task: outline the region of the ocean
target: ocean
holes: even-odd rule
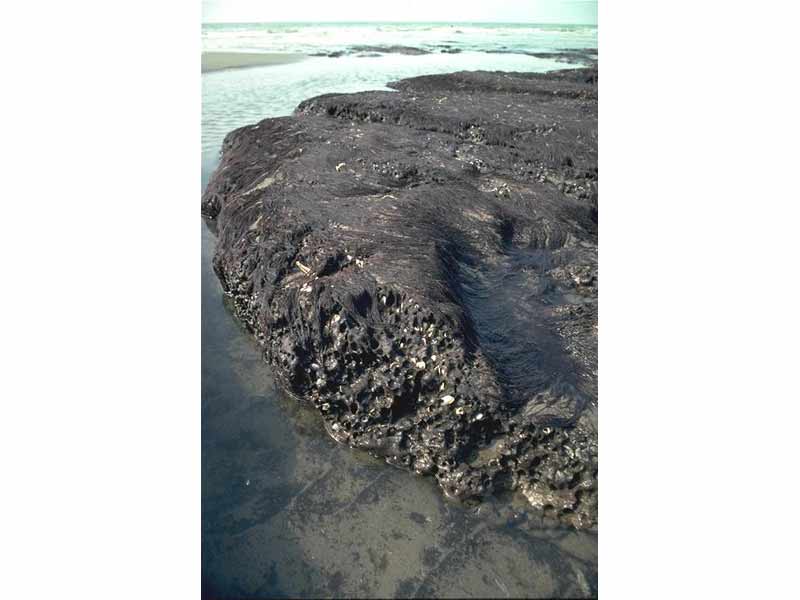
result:
[[[589,597],[597,595],[597,533],[542,529],[530,521],[524,500],[505,498],[467,507],[447,501],[432,480],[401,471],[337,443],[327,436],[317,413],[276,389],[258,345],[232,316],[211,265],[216,240],[210,228],[202,224],[202,572],[204,597]],[[596,27],[559,25],[435,24],[347,24],[209,24],[202,27],[203,51],[319,54],[294,63],[202,73],[202,186],[216,167],[222,139],[232,129],[267,118],[288,115],[303,99],[325,93],[386,89],[386,82],[416,75],[466,70],[544,71],[575,66],[528,54],[597,47]],[[401,54],[393,46],[417,49],[427,53]]]
[[[202,78],[202,145],[204,162],[213,160],[226,133],[235,128],[269,117],[288,115],[304,99],[324,93],[386,89],[386,82],[412,76],[466,70],[495,70],[540,72],[574,66],[551,58],[542,58],[525,53],[546,53],[597,47],[597,27],[578,25],[466,24],[407,23],[271,24],[203,24],[202,29],[202,48],[204,52],[251,52],[308,54],[308,58],[298,63],[220,71],[204,74]],[[427,52],[417,55],[361,50],[363,46],[378,48],[405,47]]]
[[[307,53],[342,51],[357,45],[402,45],[420,48],[435,52],[452,49],[480,52],[500,51],[519,52],[536,52],[574,48],[597,48],[597,27],[591,25],[469,23],[444,24],[440,23],[259,23],[227,24],[212,23],[202,25],[203,51],[250,51]]]

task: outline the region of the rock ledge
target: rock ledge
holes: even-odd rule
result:
[[[464,72],[407,79],[390,84],[397,91],[323,95],[303,102],[291,117],[273,118],[233,131],[224,139],[222,159],[202,198],[202,211],[216,222],[219,239],[214,268],[238,316],[263,346],[265,355],[285,389],[315,405],[334,439],[383,457],[389,463],[434,477],[447,495],[464,500],[506,490],[518,490],[547,521],[593,528],[597,519],[596,341],[597,291],[597,69],[589,68],[542,74],[487,72]]]

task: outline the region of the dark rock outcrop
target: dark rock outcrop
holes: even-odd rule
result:
[[[539,52],[525,51],[509,48],[502,47],[485,51],[488,53],[493,54],[521,54],[538,58],[554,60],[558,62],[583,66],[585,67],[596,68],[598,61],[598,50],[595,48],[586,48],[560,49],[548,52]]]
[[[337,58],[346,55],[354,54],[358,56],[380,56],[383,54],[398,54],[414,56],[430,54],[430,51],[422,48],[412,47],[400,45],[355,45],[345,50],[327,51],[318,52],[310,54],[310,56],[326,56],[332,58]]]
[[[351,50],[355,52],[384,53],[392,53],[415,56],[420,55],[429,54],[429,51],[421,48],[399,45],[356,45],[351,47]]]
[[[333,438],[384,457],[389,463],[434,476],[447,495],[463,499],[516,489],[549,520],[592,528],[597,515],[596,348],[597,286],[597,69],[580,69],[547,74],[470,72],[418,77],[390,84],[397,91],[323,95],[303,102],[291,117],[269,119],[231,132],[224,141],[222,160],[203,196],[203,213],[217,221],[219,244],[213,266],[238,315],[263,346],[265,356],[287,391],[315,404]]]
[[[556,60],[558,62],[589,66],[597,66],[597,49],[586,48],[588,49],[566,49],[554,52],[525,52],[525,54],[539,58]]]

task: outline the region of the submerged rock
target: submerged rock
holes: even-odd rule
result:
[[[400,45],[355,45],[343,50],[329,51],[322,51],[309,54],[316,57],[323,56],[332,58],[336,58],[347,55],[355,55],[361,57],[377,57],[386,54],[398,54],[414,56],[430,54],[430,51],[422,48],[412,47]]]
[[[594,527],[597,514],[596,349],[597,279],[597,70],[593,68],[544,74],[467,72],[411,78],[390,84],[395,90],[321,96],[302,102],[293,116],[270,119],[233,131],[225,138],[221,162],[203,195],[203,213],[216,221],[219,240],[213,266],[238,316],[261,343],[278,379],[290,393],[314,403],[334,439],[383,457],[389,463],[435,477],[447,496],[464,499],[515,489],[547,519],[580,527]]]
[[[430,51],[421,48],[398,45],[356,45],[351,47],[351,50],[357,52],[384,53],[393,53],[407,55],[420,55],[429,54]]]
[[[566,49],[554,52],[525,52],[525,54],[539,58],[556,60],[558,62],[577,64],[587,66],[597,66],[597,49],[587,48],[585,49]]]
[[[512,48],[501,47],[484,51],[491,54],[520,54],[545,59],[553,60],[564,63],[596,68],[598,61],[598,50],[595,48],[572,48],[560,49],[549,52],[538,52],[524,51]]]

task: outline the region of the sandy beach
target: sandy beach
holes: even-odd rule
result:
[[[228,52],[203,52],[201,62],[201,72],[208,72],[226,69],[260,66],[287,64],[297,62],[304,59],[306,55],[300,54],[278,53],[250,53]]]

